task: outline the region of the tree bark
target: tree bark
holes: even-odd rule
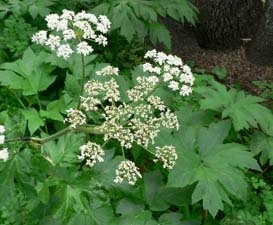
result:
[[[239,47],[241,43],[243,38],[252,38],[252,36],[256,31],[258,22],[262,14],[263,10],[263,6],[261,0],[191,0],[194,5],[198,8],[200,12],[199,21],[196,28],[196,33],[199,44],[202,47],[214,49],[221,49],[234,48]]]
[[[252,62],[256,64],[265,65],[273,65],[273,0],[268,0],[266,4],[266,10],[264,15],[262,19],[261,20],[258,30],[257,30],[255,39],[250,43],[249,44],[246,51],[247,58]]]

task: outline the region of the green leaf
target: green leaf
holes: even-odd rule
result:
[[[44,125],[44,121],[41,119],[40,114],[36,111],[37,110],[33,108],[29,108],[27,109],[21,109],[21,111],[25,117],[27,121],[28,125],[28,129],[29,129],[31,135],[33,135],[36,130],[37,130]]]
[[[175,113],[178,118],[179,124],[183,127],[181,128],[182,130],[184,126],[189,127],[199,127],[209,125],[214,119],[214,113],[210,112],[212,111],[204,110],[197,110],[199,111],[194,110],[192,106],[188,105],[187,105],[175,112]]]
[[[58,141],[52,141],[48,142],[43,145],[43,153],[45,157],[51,164],[55,165],[59,165],[63,167],[67,167],[79,162],[81,161],[77,160],[77,156],[79,153],[79,148],[83,142],[83,138],[84,136],[85,135],[81,134],[70,133],[59,138]]]
[[[131,214],[127,214],[116,219],[116,221],[112,224],[115,225],[152,225],[158,225],[158,223],[154,220],[152,218],[152,214],[151,212],[146,210],[142,210],[142,211],[135,212]]]
[[[48,185],[46,184],[48,183],[44,183],[38,182],[35,188],[36,189],[39,200],[44,204],[47,204],[48,203],[50,194]]]
[[[44,0],[42,1],[36,0],[30,5],[28,10],[33,19],[35,19],[39,14],[42,18],[43,17],[49,14],[50,14],[51,10],[50,10],[49,6],[51,6],[55,3],[53,1],[49,0]]]
[[[170,0],[172,1],[166,0],[160,0],[159,2],[166,11],[169,16],[178,21],[184,22],[185,20],[194,25],[197,20],[197,15],[198,9],[192,5],[189,1],[183,0]]]
[[[133,199],[123,198],[117,204],[116,209],[116,213],[118,213],[122,215],[131,214],[133,214],[139,211],[140,211],[144,210],[144,205],[143,203],[134,201]]]
[[[59,203],[56,207],[55,214],[54,212],[54,217],[58,218],[58,217],[63,219],[65,221],[69,221],[69,220],[75,211],[76,212],[80,213],[87,210],[82,200],[82,194],[83,194],[81,190],[75,186],[67,185],[69,184],[65,184],[63,185],[59,185],[56,191],[56,194],[59,198]]]
[[[234,143],[221,144],[227,135],[230,126],[228,121],[223,121],[218,123],[210,125],[208,128],[201,128],[192,139],[195,143],[191,146],[194,148],[188,148],[185,146],[177,147],[178,159],[174,168],[170,172],[168,178],[168,187],[184,187],[196,184],[195,188],[192,195],[192,202],[195,203],[202,200],[203,204],[203,208],[208,210],[212,216],[216,217],[216,213],[220,210],[223,210],[223,202],[231,204],[230,196],[242,199],[246,198],[247,183],[243,171],[247,169],[261,170],[259,166],[251,153],[247,151],[244,146]],[[211,137],[215,137],[215,140]]]
[[[89,212],[88,212],[91,216],[94,222],[94,225],[99,225],[110,224],[113,222],[114,216],[113,209],[111,205],[100,200],[97,200],[92,202],[91,204],[91,208]]]
[[[170,34],[166,27],[163,25],[158,23],[154,23],[152,24],[151,24],[149,28],[150,28],[149,32],[151,41],[155,45],[158,43],[156,42],[163,43],[170,51],[171,47],[171,39]]]
[[[225,120],[215,124],[213,123],[207,128],[201,128],[199,132],[198,138],[199,148],[200,152],[203,153],[210,151],[210,150],[218,145],[222,144],[224,140],[228,135],[231,125],[230,121],[229,120]]]
[[[47,105],[46,110],[47,111],[42,111],[41,109],[40,114],[41,116],[46,118],[58,121],[63,122],[63,117],[61,113],[64,113],[65,111],[64,100],[62,99],[57,100],[52,101]]]
[[[244,129],[247,129],[251,127],[257,128],[257,125],[259,125],[263,131],[269,135],[273,136],[273,115],[271,111],[259,103],[263,101],[263,99],[258,97],[245,94],[243,91],[238,91],[234,89],[227,91],[225,87],[219,83],[215,81],[211,81],[211,88],[205,87],[195,89],[199,93],[205,98],[201,100],[201,109],[209,109],[217,111],[222,113],[222,118],[231,118],[235,129],[237,131]]]
[[[169,208],[169,204],[167,204],[161,196],[162,196],[160,191],[164,184],[163,183],[163,178],[160,172],[158,171],[151,171],[153,172],[145,173],[144,176],[144,192],[146,201],[150,207],[151,210],[154,211],[163,211]]]
[[[173,212],[169,213],[166,213],[162,214],[159,218],[159,225],[181,225],[185,224],[181,222],[182,214]]]
[[[227,70],[225,68],[221,68],[217,66],[215,67],[211,70],[212,73],[216,75],[219,79],[224,79],[227,75]]]
[[[22,90],[23,95],[34,95],[41,91],[45,90],[56,80],[56,76],[51,75],[51,73],[55,67],[48,64],[44,63],[44,59],[49,55],[45,52],[41,52],[38,56],[33,52],[31,48],[28,48],[24,53],[23,58],[11,63],[5,63],[0,66],[1,71],[0,72],[0,83],[5,86],[14,89]]]
[[[259,132],[261,133],[256,133],[252,135],[250,145],[250,150],[256,155],[261,154],[259,158],[261,164],[264,165],[266,164],[269,159],[270,166],[271,165],[273,165],[273,137],[267,136],[266,134]]]

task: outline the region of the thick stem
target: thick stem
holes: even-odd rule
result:
[[[60,131],[56,133],[51,135],[44,138],[28,137],[17,138],[6,140],[5,143],[19,141],[30,142],[35,143],[41,145],[45,143],[56,139],[70,132],[79,132],[95,134],[103,134],[103,133],[100,126],[91,126],[85,125],[87,126],[82,126],[75,128],[67,127]]]
[[[82,76],[81,87],[80,94],[78,102],[78,107],[77,107],[79,110],[80,106],[80,96],[84,95],[83,94],[85,79],[85,61],[84,56],[85,55],[81,54],[81,58],[82,70]]]

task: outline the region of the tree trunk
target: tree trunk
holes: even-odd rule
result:
[[[199,21],[196,28],[196,33],[198,40],[200,46],[206,48],[217,49],[234,48],[239,47],[241,43],[243,38],[251,38],[257,28],[258,21],[262,14],[263,10],[262,0],[191,0],[194,5],[198,8],[200,12]]]
[[[246,52],[247,58],[252,62],[256,64],[265,65],[273,65],[273,0],[268,0],[270,1],[267,1],[265,14],[261,20],[255,39],[249,45]]]

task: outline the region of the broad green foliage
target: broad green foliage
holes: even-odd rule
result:
[[[56,75],[51,74],[55,67],[43,62],[44,60],[49,55],[45,52],[41,52],[38,56],[29,47],[24,53],[23,58],[11,63],[5,63],[0,66],[1,71],[0,72],[0,81],[2,85],[15,90],[21,90],[24,96],[39,94],[38,93],[47,89],[56,79]]]
[[[231,205],[231,200],[229,196],[231,196],[243,199],[246,197],[246,192],[247,184],[242,170],[249,169],[259,170],[259,167],[255,160],[252,158],[252,154],[247,151],[245,147],[236,143],[222,143],[229,133],[230,125],[230,121],[224,121],[215,124],[211,124],[208,128],[202,128],[195,132],[194,133],[191,129],[182,131],[176,138],[179,142],[178,146],[179,156],[178,162],[169,175],[168,186],[173,187],[183,187],[197,183],[192,195],[192,204],[202,200],[204,209],[206,209],[214,216],[216,216],[218,210],[223,210],[224,208],[223,201]],[[187,143],[191,140],[191,144]]]
[[[102,134],[90,131],[93,126],[101,125],[104,119],[102,114],[107,106],[129,104],[127,91],[138,84],[136,77],[147,77],[152,74],[144,72],[142,66],[135,66],[143,63],[144,41],[148,35],[154,45],[161,41],[169,50],[171,46],[170,35],[160,17],[170,17],[178,21],[195,24],[197,10],[187,0],[149,0],[127,1],[122,0],[92,1],[80,0],[64,2],[52,0],[5,0],[0,2],[0,15],[2,27],[0,42],[0,75],[0,125],[4,125],[6,142],[1,147],[0,151],[7,146],[9,153],[8,161],[0,160],[0,224],[7,225],[159,225],[268,225],[273,223],[272,184],[273,144],[273,119],[272,112],[262,104],[263,99],[232,88],[228,89],[200,70],[201,76],[196,75],[193,94],[183,97],[167,88],[168,84],[161,84],[152,94],[160,97],[177,117],[180,126],[179,130],[171,130],[161,127],[159,136],[154,140],[159,146],[170,145],[175,146],[178,156],[178,160],[172,171],[162,167],[162,163],[153,161],[157,146],[150,144],[146,147],[132,142],[132,149],[124,151],[119,142],[113,138],[105,142]],[[116,102],[102,101],[98,111],[90,111],[85,114],[88,118],[86,130],[70,129],[68,124],[63,122],[69,108],[77,108],[82,84],[82,61],[78,54],[74,54],[66,61],[39,47],[29,45],[32,33],[38,28],[44,29],[40,18],[50,13],[58,13],[64,8],[84,10],[109,16],[112,24],[112,31],[107,37],[109,46],[102,50],[101,46],[92,45],[97,53],[85,56],[85,80],[108,81],[112,78],[119,86],[120,99]],[[125,158],[135,163],[141,175],[134,186],[114,183],[117,167]],[[81,146],[89,141],[102,145],[104,150],[103,161],[89,167],[81,158]],[[120,69],[118,76],[101,76],[96,73],[109,64]],[[220,79],[224,79],[228,72],[222,68],[216,67],[211,72]],[[45,140],[53,135],[57,135],[49,141],[42,142],[38,140]],[[159,109],[154,115],[161,114]],[[133,114],[127,117],[136,118]]]
[[[21,15],[26,13],[28,12],[32,17],[34,20],[38,15],[40,16],[44,16],[48,15],[51,11],[48,6],[52,6],[54,4],[55,0],[42,0],[44,1],[36,0],[25,0],[21,1],[17,0],[5,0],[1,2],[0,7],[0,18],[1,18],[5,17],[8,13],[12,13],[17,15]]]
[[[234,89],[227,90],[224,86],[212,80],[211,84],[211,88],[203,87],[197,88],[199,89],[195,90],[205,98],[201,101],[201,109],[208,109],[220,112],[223,118],[231,118],[236,131],[239,131],[243,129],[247,129],[252,127],[257,128],[259,124],[261,129],[269,135],[273,136],[273,115],[271,111],[259,103],[260,103],[264,100],[258,97],[249,95],[242,91],[238,91]]]
[[[114,0],[110,0],[106,1],[98,1],[101,3],[91,10],[97,14],[105,14],[109,16],[113,24],[111,29],[119,29],[121,33],[130,43],[135,35],[143,41],[148,33],[153,44],[161,42],[169,49],[171,48],[171,44],[170,35],[167,29],[163,24],[158,22],[158,16],[164,17],[169,16],[178,21],[182,22],[187,21],[194,25],[196,18],[197,9],[186,0],[170,0],[172,1],[162,0],[155,1],[147,0],[132,1]]]

